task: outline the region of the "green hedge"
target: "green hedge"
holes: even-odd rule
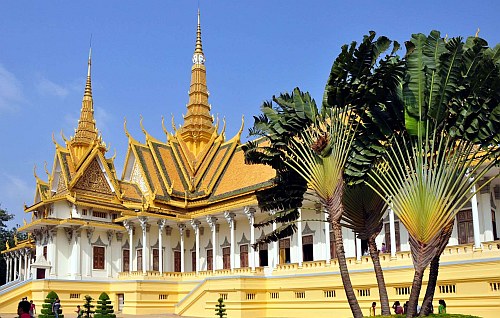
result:
[[[55,315],[52,311],[52,305],[58,296],[54,291],[52,291],[47,294],[45,301],[42,305],[41,314],[38,315],[38,318],[51,318],[55,317]],[[62,315],[62,305],[60,310],[59,308],[59,316],[60,318],[64,318],[64,315]]]
[[[100,296],[98,301],[96,302],[98,303],[97,308],[95,311],[94,318],[115,318],[116,316],[114,313],[113,306],[111,305],[111,301],[108,296],[104,291]]]

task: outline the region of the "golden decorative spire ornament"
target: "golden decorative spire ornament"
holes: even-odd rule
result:
[[[105,146],[101,142],[97,128],[95,123],[93,103],[91,79],[91,66],[92,64],[91,59],[92,51],[90,46],[89,52],[88,63],[87,77],[82,103],[81,113],[80,116],[75,134],[71,139],[70,143],[74,157],[78,162],[82,154],[94,143],[100,143],[104,150]]]
[[[203,52],[201,35],[200,12],[198,9],[198,17],[196,41],[193,57],[193,62],[189,95],[189,101],[187,105],[187,113],[184,117],[184,122],[178,132],[186,143],[193,154],[196,155],[202,151],[205,145],[209,142],[215,129],[213,125],[213,117],[210,113],[211,106],[208,102],[209,95],[206,82],[206,78],[205,57]]]

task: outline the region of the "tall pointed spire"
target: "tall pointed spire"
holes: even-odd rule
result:
[[[203,54],[202,45],[201,34],[200,15],[200,11],[198,8],[198,18],[197,29],[197,33],[196,44],[194,53],[199,53]]]
[[[85,88],[82,103],[81,113],[80,116],[75,134],[70,143],[76,159],[79,159],[84,152],[94,143],[99,143],[102,147],[101,148],[105,149],[101,141],[95,124],[93,102],[91,80],[91,64],[92,66],[91,57],[92,51],[90,46],[89,52],[87,76]]]
[[[89,50],[88,64],[88,68],[86,84],[84,94],[84,100],[92,100],[92,96],[91,79],[91,57],[92,51],[91,46]]]
[[[207,100],[209,95],[206,82],[206,77],[205,58],[202,47],[200,13],[198,8],[198,18],[196,40],[195,48],[193,56],[193,65],[191,71],[191,81],[189,93],[189,101],[187,105],[187,113],[184,117],[184,122],[180,130],[178,131],[192,152],[196,155],[201,152],[206,144],[209,142],[215,129],[213,125],[213,118],[209,111],[211,107]]]

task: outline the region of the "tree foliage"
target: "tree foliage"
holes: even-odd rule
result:
[[[52,306],[55,301],[55,300],[59,298],[56,292],[52,291],[50,291],[47,295],[43,304],[42,305],[41,313],[37,316],[40,318],[51,318],[55,317],[55,315],[52,311]],[[64,318],[64,315],[62,315],[62,305],[59,311],[59,316],[60,318]]]
[[[480,179],[483,184],[474,189],[478,191],[496,177],[495,173],[482,180],[491,171],[498,158],[498,145],[500,126],[499,47],[488,49],[486,41],[479,38],[470,38],[464,43],[460,37],[448,40],[441,37],[439,32],[433,31],[428,35],[416,34],[406,43],[405,70],[404,82],[400,91],[405,111],[405,129],[396,130],[396,136],[387,143],[386,157],[370,173],[370,183],[388,203],[408,230],[415,272],[407,317],[411,317],[415,313],[424,270],[435,256],[439,254],[442,246],[442,230],[452,222],[457,212],[474,194],[473,188]]]
[[[93,299],[90,295],[86,295],[85,298],[85,302],[83,305],[83,317],[88,318],[92,318],[95,311],[92,309],[95,307],[92,303]]]
[[[9,229],[8,230],[6,222],[7,222],[13,219],[14,215],[9,213],[4,209],[2,209],[0,205],[0,251],[4,251],[6,248],[6,243],[8,242],[10,246],[14,246],[14,240],[13,238],[15,234],[15,228]],[[0,286],[6,282],[6,262],[3,256],[0,260]]]
[[[102,292],[97,302],[97,306],[95,312],[94,318],[115,318],[116,316],[114,313],[113,307],[111,303],[111,301],[108,294],[104,292]]]
[[[226,317],[227,315],[225,305],[222,297],[218,299],[218,302],[215,307],[216,316],[220,318]]]

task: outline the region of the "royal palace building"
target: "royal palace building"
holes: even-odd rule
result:
[[[118,176],[114,162],[98,130],[94,116],[90,58],[80,117],[74,135],[60,144],[55,141],[54,163],[46,181],[35,175],[36,185],[33,205],[24,207],[32,219],[17,230],[28,234],[28,239],[7,247],[2,256],[7,264],[7,283],[0,287],[0,314],[17,312],[17,304],[22,297],[29,297],[40,308],[47,293],[52,290],[58,293],[66,315],[71,316],[72,310],[87,294],[96,299],[103,290],[110,295],[115,309],[125,314],[170,313],[194,317],[212,317],[218,298],[223,297],[229,317],[300,317],[313,314],[318,317],[350,317],[350,312],[339,273],[330,227],[324,214],[315,206],[303,206],[295,235],[275,243],[261,245],[257,252],[251,247],[256,240],[273,230],[276,224],[257,230],[253,224],[267,217],[257,206],[256,191],[271,186],[275,171],[265,165],[245,165],[241,139],[244,123],[234,137],[226,138],[225,126],[213,118],[208,98],[205,61],[198,13],[198,22],[187,108],[183,123],[176,128],[173,119],[171,132],[163,124],[164,136],[152,137],[141,124],[146,142],[137,141],[125,128],[128,145],[123,172]],[[500,216],[500,179],[497,178],[473,197],[470,203],[458,212],[452,237],[441,258],[440,274],[435,299],[446,299],[449,312],[471,313],[485,317],[496,317],[500,309],[500,226],[496,221]],[[407,231],[392,211],[388,210],[384,219],[384,226],[377,239],[390,301],[406,301],[409,296],[413,274]],[[372,301],[379,303],[379,294],[366,242],[357,238],[351,230],[343,229],[347,261],[358,300],[366,315]]]

